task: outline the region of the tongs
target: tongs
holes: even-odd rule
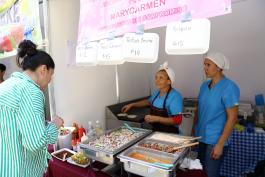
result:
[[[184,143],[190,142],[196,140],[198,140],[202,138],[201,136],[197,137],[194,137],[188,138],[184,140]]]
[[[127,128],[133,132],[133,133],[137,133],[136,132],[131,126],[126,123],[123,124],[127,127],[125,128]]]
[[[199,144],[199,142],[194,142],[196,143],[185,144],[180,146],[174,147],[173,146],[173,151],[177,151],[176,150],[188,147],[194,146]]]
[[[201,137],[193,137],[195,138],[190,138],[183,141],[182,144],[181,144],[178,146],[172,147],[174,148],[170,151],[173,152],[183,148],[194,146],[199,144],[199,142],[191,142],[195,140],[201,139]]]

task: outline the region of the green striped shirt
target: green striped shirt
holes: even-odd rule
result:
[[[47,159],[50,159],[51,157],[47,150],[47,145],[56,143],[58,135],[58,131],[55,125],[51,123],[45,126],[45,118],[44,109],[45,99],[43,94],[39,87],[30,77],[23,73],[14,72],[11,77],[0,85],[0,177],[42,177],[47,165]]]

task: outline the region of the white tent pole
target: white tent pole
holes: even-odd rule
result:
[[[48,0],[43,0],[43,9],[44,25],[44,29],[45,41],[46,45],[45,49],[47,53],[51,53],[51,47],[49,41],[50,37],[49,30],[49,13]],[[50,114],[51,118],[56,115],[56,111],[54,95],[54,86],[53,81],[52,79],[48,87],[49,105],[50,110]]]
[[[118,65],[115,65],[115,74],[116,78],[115,76],[116,82],[116,93],[117,103],[120,103],[120,99],[119,84],[119,78]]]

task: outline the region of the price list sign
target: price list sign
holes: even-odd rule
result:
[[[98,42],[87,42],[89,43],[81,44],[77,45],[76,56],[76,64],[79,65],[96,65],[97,63],[97,56],[98,46]]]
[[[157,34],[153,33],[136,34],[134,33],[126,33],[123,37],[123,56],[125,61],[129,62],[148,63],[152,63],[156,62],[158,58],[159,44],[159,37]]]
[[[124,62],[122,54],[122,37],[118,38],[115,38],[110,40],[108,39],[99,41],[99,45],[97,59],[98,64],[101,65],[108,65],[119,64],[123,64]]]

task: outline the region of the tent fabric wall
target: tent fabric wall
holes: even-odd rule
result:
[[[105,106],[117,103],[116,91],[115,66],[76,67],[72,66],[68,67],[68,56],[69,49],[67,45],[67,41],[76,41],[78,28],[79,6],[79,1],[65,0],[53,0],[49,2],[50,29],[50,41],[51,49],[50,53],[54,57],[56,66],[54,78],[54,94],[56,114],[63,117],[65,120],[65,125],[71,125],[74,121],[86,127],[89,120],[91,120],[94,124],[97,119],[104,124],[105,118]],[[151,70],[151,64],[139,64],[127,63],[118,67],[119,77],[120,100],[125,101],[130,99],[142,97],[150,94],[150,85],[148,72],[149,74]]]
[[[67,67],[67,41],[76,41],[77,37],[79,10],[79,1],[63,0],[55,0],[49,1],[50,13],[50,34],[51,54],[55,58],[56,68],[54,79],[54,91],[57,114],[65,118],[66,126],[75,121],[86,126],[88,120],[94,121],[98,119],[103,123],[105,119],[105,106],[116,103],[117,101],[116,94],[115,71],[115,66],[77,67]],[[264,78],[265,72],[264,68],[265,64],[264,56],[265,56],[265,25],[264,21],[265,11],[264,12],[265,1],[261,0],[247,0],[232,4],[232,14],[213,18],[210,19],[212,23],[210,49],[223,52],[231,61],[231,70],[225,72],[226,75],[236,81],[241,89],[241,100],[253,100],[255,93],[261,93],[265,94],[265,82]],[[154,75],[159,65],[166,61],[172,66],[176,74],[176,81],[174,85],[183,95],[183,97],[197,97],[200,85],[204,79],[203,64],[203,55],[179,56],[170,56],[166,54],[164,49],[165,31],[165,27],[154,29],[148,31],[160,34],[160,46],[158,63],[152,64],[137,64],[127,63],[118,67],[120,79],[120,101],[123,101],[140,97],[145,96],[150,94],[150,85],[154,90]]]
[[[264,8],[265,6],[265,1],[261,0],[248,0],[244,1],[240,1],[232,4],[232,13],[227,15],[211,18],[210,17],[211,24],[210,51],[219,51],[224,53],[229,59],[231,63],[231,67],[229,71],[224,72],[227,76],[234,80],[240,87],[241,93],[241,100],[249,100],[254,103],[255,94],[260,93],[265,94],[265,78],[264,80],[265,72],[265,34],[264,36],[265,26],[264,20],[265,14]],[[169,65],[172,66],[176,73],[176,77],[174,85],[182,93],[184,97],[197,97],[200,85],[204,79],[203,62],[203,55],[177,56],[167,55],[164,50],[165,46],[165,27],[151,30],[153,32],[160,34],[160,44],[159,59],[157,63],[153,64],[152,69],[152,73],[154,74],[158,66],[165,61],[169,61]]]

